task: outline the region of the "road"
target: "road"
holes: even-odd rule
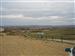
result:
[[[67,40],[55,39],[47,39],[48,41],[52,40],[51,41],[61,42],[71,44],[75,45],[75,40]]]

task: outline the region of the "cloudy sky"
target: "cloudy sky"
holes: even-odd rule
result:
[[[0,0],[0,8],[1,6],[0,11],[0,23],[1,21],[0,25],[75,25],[75,16],[74,15],[75,13],[74,8],[75,10],[74,5],[74,1],[72,0],[62,0],[64,1],[60,0],[55,1],[57,0],[1,0],[3,1]]]

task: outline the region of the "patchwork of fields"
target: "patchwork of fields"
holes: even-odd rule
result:
[[[67,29],[52,29],[40,30],[30,30],[26,32],[25,33],[24,31],[25,35],[32,37],[30,38],[42,39],[46,39],[44,40],[49,39],[55,39],[68,40],[75,40],[75,29],[71,29],[65,28]],[[38,35],[38,33],[39,33],[39,34]],[[42,36],[42,34],[43,34],[43,35]]]
[[[52,41],[48,41],[44,40],[45,41],[41,40],[37,39],[38,40],[34,39],[28,39],[22,36],[16,36],[10,35],[12,36],[0,36],[0,42],[1,40],[0,45],[0,55],[3,56],[68,56],[68,54],[63,50],[67,47],[72,47],[74,46],[69,44],[63,43],[61,43]]]

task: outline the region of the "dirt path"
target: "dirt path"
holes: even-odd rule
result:
[[[0,45],[0,55],[3,56],[67,56],[67,54],[64,50],[64,48],[68,47],[72,47],[72,45],[66,44],[63,43],[63,44],[56,42],[49,41],[47,42],[48,41],[37,40],[27,39],[21,36],[5,36],[1,37],[0,35],[0,42],[1,40]]]

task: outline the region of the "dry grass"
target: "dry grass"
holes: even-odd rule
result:
[[[46,42],[48,41],[37,40],[27,39],[21,36],[3,36],[1,37],[0,35],[0,42],[1,40],[0,45],[0,55],[3,56],[68,56],[68,55],[64,50],[64,48],[68,47],[72,47],[73,46],[68,44],[55,42],[50,41]]]

